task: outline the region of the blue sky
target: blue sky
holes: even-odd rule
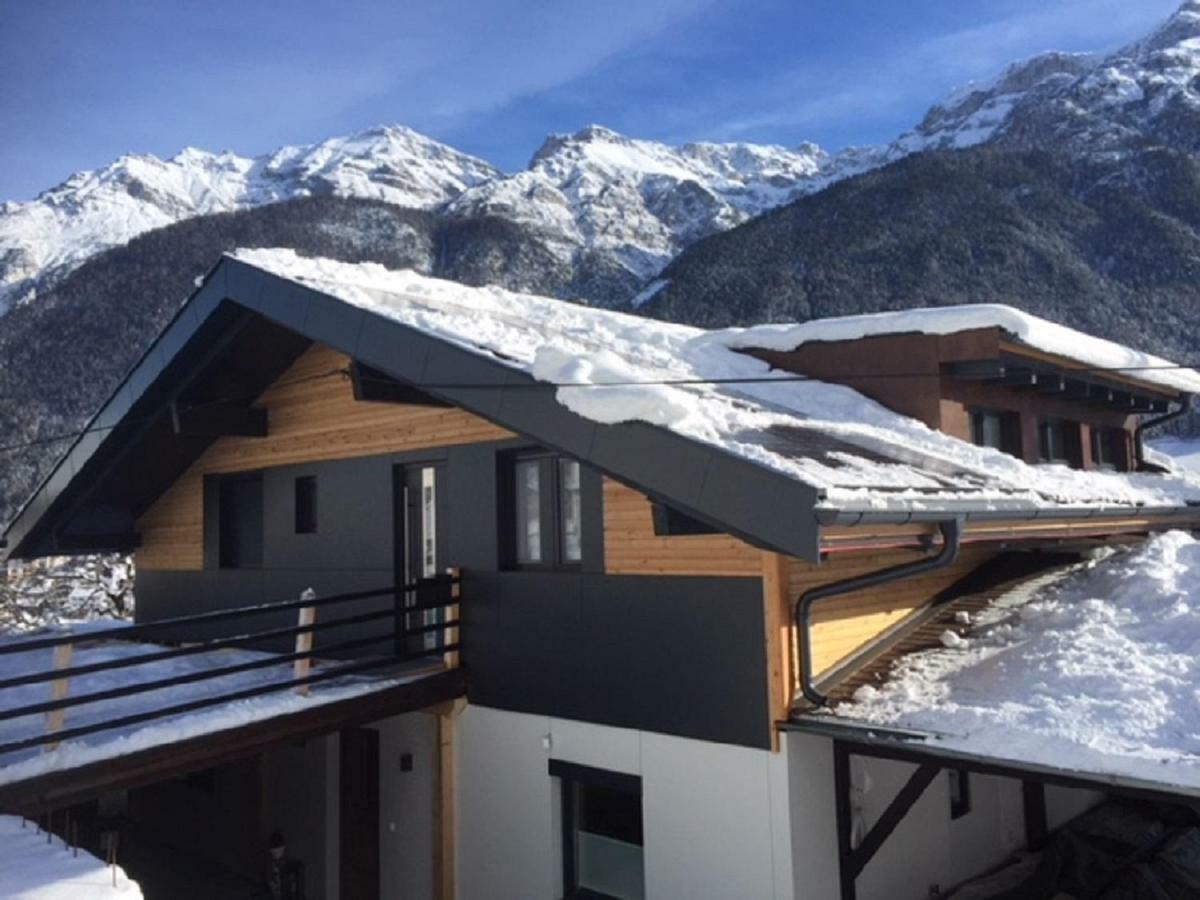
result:
[[[573,131],[594,121],[634,136],[666,140],[743,140],[789,144],[811,140],[830,148],[885,141],[916,122],[931,103],[954,86],[993,74],[1009,61],[1048,49],[1111,49],[1143,34],[1172,12],[1178,0],[771,0],[762,3],[731,0],[409,0],[391,3],[248,0],[0,0],[0,199],[27,199],[79,169],[97,167],[128,151],[168,156],[188,145],[249,155],[392,121],[408,125],[512,171],[523,167],[547,133]]]

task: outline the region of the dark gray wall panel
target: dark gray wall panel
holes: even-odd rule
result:
[[[770,734],[760,581],[748,578],[713,579],[515,572],[468,574],[463,593],[463,658],[469,672],[469,699],[482,705],[756,747],[769,747]]]

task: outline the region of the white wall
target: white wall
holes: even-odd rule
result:
[[[547,772],[550,758],[641,776],[642,780],[646,887],[649,900],[740,898],[792,900],[787,755],[572,721],[513,713],[472,705],[459,718],[457,760],[458,880],[461,900],[550,900],[561,893],[561,855],[557,785]]]

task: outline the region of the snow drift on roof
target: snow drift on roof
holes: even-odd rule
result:
[[[1060,325],[1003,304],[973,304],[913,309],[814,320],[803,323],[766,325],[724,331],[729,346],[787,351],[809,342],[856,340],[864,337],[916,333],[934,335],[947,335],[970,330],[997,327],[1022,343],[1046,353],[1076,361],[1089,367],[1125,370],[1130,377],[1189,393],[1200,393],[1200,371],[1178,367],[1171,361]]]
[[[1161,534],[1134,550],[1116,552],[1050,577],[1030,592],[1018,588],[978,615],[974,630],[964,642],[902,658],[882,688],[861,687],[853,700],[835,707],[835,714],[858,723],[936,733],[936,742],[946,748],[1004,760],[1103,775],[1122,776],[1189,788],[1200,787],[1200,540],[1182,531]]]
[[[993,449],[977,447],[891,411],[850,388],[772,372],[766,363],[735,350],[734,336],[491,287],[476,288],[371,264],[351,264],[300,257],[293,250],[237,250],[236,259],[417,329],[556,386],[556,399],[575,413],[601,423],[644,421],[718,448],[806,484],[821,492],[823,507],[842,511],[983,509],[1024,511],[1068,507],[1094,509],[1116,506],[1178,507],[1190,500],[1200,501],[1200,477],[1180,472],[1166,476],[1077,471],[1061,465],[1031,465]],[[710,380],[753,379],[736,383],[714,383]]]

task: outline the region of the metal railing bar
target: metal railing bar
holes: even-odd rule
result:
[[[85,632],[80,634],[66,634],[0,644],[0,655],[27,652],[55,647],[63,644],[116,639],[121,639],[183,625],[203,624],[302,608],[308,606],[316,607],[371,598],[388,596],[457,583],[460,578],[447,576],[437,576],[404,585],[323,597],[291,599],[283,601],[251,605],[159,620]],[[416,609],[425,607],[409,607]]]
[[[393,617],[395,611],[390,608],[337,619],[319,621],[310,625],[284,627],[253,633],[215,639],[211,641],[170,648],[160,651],[81,665],[60,670],[50,669],[46,671],[0,680],[0,690],[28,685],[65,678],[72,678],[103,671],[125,668],[239,646],[243,644],[277,638],[294,636],[301,633],[321,631]]]
[[[407,629],[401,637],[409,635],[416,635],[443,630],[447,628],[460,626],[458,618],[441,623],[436,623],[429,625]]]
[[[393,640],[393,635],[389,632],[383,635],[378,635],[339,642],[322,648],[269,656],[225,667],[192,671],[168,678],[131,684],[85,694],[70,695],[64,698],[8,709],[0,709],[0,721],[41,714],[55,710],[147,693],[172,687],[203,681],[294,662],[301,659],[316,658],[321,655]]]
[[[396,658],[389,656],[354,664],[326,669],[303,678],[260,685],[230,694],[203,698],[169,707],[125,716],[107,721],[0,744],[0,755],[6,754],[50,743],[58,743],[101,731],[109,730],[152,720],[194,711],[219,704],[233,702],[303,685],[317,683],[357,672],[395,663]]]

